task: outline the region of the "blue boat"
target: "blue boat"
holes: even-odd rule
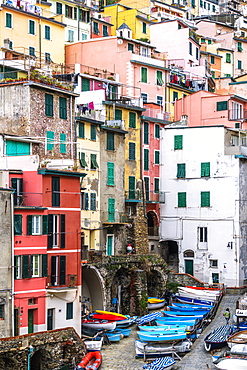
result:
[[[192,314],[207,315],[210,311],[211,310],[197,309],[184,308],[180,307],[168,306],[168,307],[172,313],[174,311],[185,313],[183,314]]]
[[[186,303],[173,302],[172,305],[174,307],[178,307],[192,309],[199,309],[212,310],[213,306],[211,305],[198,305],[194,304]]]
[[[128,315],[126,315],[127,317],[127,319],[116,321],[116,327],[119,328],[126,328],[132,325],[136,322],[137,316],[132,316],[132,317]]]
[[[176,297],[179,302],[183,303],[187,303],[199,305],[206,305],[213,306],[214,304],[214,302],[206,300],[203,300],[196,298],[185,297],[180,295],[177,295]]]
[[[156,326],[158,325],[153,326],[149,325],[138,326],[139,330],[144,331],[155,331],[174,330],[179,330],[186,331],[187,327],[187,325],[181,325],[178,324],[174,325],[162,325]]]
[[[125,328],[117,328],[114,330],[108,331],[105,333],[110,333],[121,334],[125,337],[128,337],[130,335],[131,331],[131,329]]]
[[[204,343],[206,351],[210,351],[213,349],[218,349],[223,347],[227,345],[227,339],[233,332],[233,326],[229,325],[225,325],[219,327],[215,329],[210,333],[208,334],[204,340]]]
[[[149,332],[143,332],[139,331],[141,332],[137,332],[137,334],[142,342],[169,342],[181,340],[187,338],[187,336],[185,332],[181,332],[168,334],[153,334]]]
[[[110,342],[119,342],[123,337],[123,335],[119,333],[112,333],[106,332],[105,334]]]
[[[186,312],[190,311],[191,312],[196,312],[200,313],[205,312],[207,313],[211,311],[211,305],[210,307],[200,306],[202,307],[197,306],[193,307],[186,305],[187,306],[182,306],[170,305],[172,306],[168,306],[170,310],[178,311],[182,311]]]
[[[187,334],[185,330],[181,329],[167,329],[165,330],[160,327],[162,329],[158,330],[142,331],[140,331],[136,332],[142,334],[146,335],[150,334],[151,335],[161,335],[161,334],[165,335],[169,335],[181,333],[183,334],[185,333]]]
[[[192,318],[196,318],[200,319],[204,318],[207,314],[207,313],[202,314],[190,312],[174,311],[163,311],[164,316],[167,317],[176,317],[181,318],[179,317]]]

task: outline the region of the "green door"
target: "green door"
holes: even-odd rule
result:
[[[135,177],[133,176],[129,176],[129,199],[135,199]]]
[[[109,198],[108,201],[108,222],[115,222],[115,199],[113,198]]]
[[[113,255],[113,236],[109,235],[107,237],[107,255],[109,256]]]
[[[29,309],[28,312],[28,334],[31,333],[35,332],[34,331],[34,311],[33,309]]]
[[[193,276],[193,260],[185,260],[185,273],[189,274]]]
[[[47,330],[50,331],[48,330],[53,330],[54,326],[53,323],[54,313],[54,309],[48,309],[47,312]]]

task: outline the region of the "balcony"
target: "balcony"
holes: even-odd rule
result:
[[[154,118],[167,121],[170,121],[170,113],[168,112],[163,112],[156,109],[150,108],[145,105],[143,106],[147,109],[146,110],[143,115],[146,117]]]
[[[129,190],[125,192],[125,201],[130,202],[139,202],[143,199],[143,195],[141,190],[139,189],[135,190]]]
[[[41,193],[21,192],[23,193],[18,192],[20,193],[14,193],[14,205],[18,207],[42,207],[43,203],[43,194]]]
[[[61,275],[55,276],[57,275],[51,275],[47,276],[47,288],[50,289],[59,289],[57,290],[64,288],[74,288],[76,287],[78,282],[77,279],[77,275],[72,274],[68,274],[66,275]]]
[[[152,57],[146,56],[135,54],[133,52],[132,57],[132,62],[139,62],[148,64],[156,66],[157,68],[162,67],[160,68],[165,67],[165,62],[164,60],[160,60]]]
[[[105,122],[105,126],[108,127],[116,128],[124,130],[125,128],[125,120],[106,120]]]
[[[104,122],[106,118],[105,113],[104,115],[104,110],[95,110],[87,109],[89,108],[83,105],[85,104],[77,104],[76,107],[76,118],[86,118]]]
[[[165,192],[159,192],[147,191],[149,192],[145,192],[146,198],[146,202],[149,203],[165,203]]]
[[[234,120],[240,120],[247,119],[247,110],[242,109],[242,106],[239,106],[239,108],[233,109],[229,109],[228,112],[228,118],[230,121],[232,120],[236,121]]]
[[[119,223],[117,224],[125,223],[129,223],[130,221],[130,219],[128,215],[124,212],[115,211],[114,213],[110,213],[105,211],[102,211],[101,214],[101,221],[104,223]]]

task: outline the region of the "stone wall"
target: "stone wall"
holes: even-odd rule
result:
[[[177,283],[178,285],[185,286],[196,286],[200,287],[204,286],[204,283],[200,281],[193,276],[189,274],[183,273],[170,273],[169,276],[169,282]]]
[[[133,226],[133,245],[137,254],[147,254],[149,253],[148,232],[148,228],[147,219],[145,216],[144,210],[143,203],[137,203],[136,216],[134,217]]]

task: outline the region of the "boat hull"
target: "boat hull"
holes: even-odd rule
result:
[[[87,366],[90,366],[91,369],[95,369],[96,370],[100,368],[102,361],[102,357],[100,351],[96,351],[92,352],[88,352],[87,354],[77,366],[77,369],[83,369],[90,368]]]
[[[238,332],[233,334],[229,337],[227,339],[227,343],[230,348],[234,345],[237,344],[247,344],[247,330],[242,330]]]
[[[214,364],[218,369],[223,370],[246,370],[247,368],[247,359],[231,358],[225,358],[218,362],[217,365],[215,362]]]
[[[210,351],[214,349],[218,349],[224,347],[227,343],[227,339],[232,333],[233,327],[229,325],[225,325],[220,327],[219,327],[214,330],[209,334],[208,334],[204,340],[204,344],[206,351]]]
[[[167,353],[177,352],[178,353],[182,353],[189,352],[191,349],[192,343],[187,339],[184,340],[178,343],[173,344],[169,343],[149,343],[142,342],[138,340],[135,341],[135,348],[136,356],[140,357],[144,357],[144,353],[145,351],[145,356],[150,357],[159,357]]]
[[[116,327],[116,322],[104,322],[93,320],[83,320],[82,323],[82,328],[94,330],[114,330]]]
[[[140,340],[144,342],[169,342],[181,340],[187,338],[187,336],[185,332],[181,332],[168,334],[153,334],[149,332],[138,332],[137,334]]]
[[[213,306],[214,304],[214,302],[209,300],[205,300],[193,297],[186,297],[182,295],[177,295],[176,297],[179,302],[183,303],[187,303],[199,305],[206,305]]]

